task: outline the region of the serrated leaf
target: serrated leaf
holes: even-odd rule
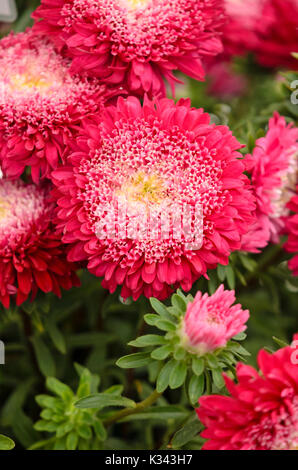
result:
[[[176,362],[176,363],[173,368],[170,375],[169,385],[171,389],[175,389],[180,387],[181,386],[182,386],[185,381],[186,378],[187,368],[186,364],[183,362]]]
[[[116,407],[123,407],[134,408],[136,405],[134,401],[129,399],[125,397],[118,396],[107,393],[97,393],[99,394],[94,394],[87,397],[81,399],[75,403],[76,407],[81,409],[90,408],[101,409],[105,407],[115,406]]]
[[[152,360],[149,354],[147,353],[136,353],[121,357],[116,363],[117,366],[121,368],[135,368],[142,367],[148,365],[151,361]]]
[[[192,405],[197,404],[199,397],[203,394],[205,385],[205,378],[204,374],[198,375],[200,376],[194,375],[192,376],[189,383],[188,390],[189,398]]]

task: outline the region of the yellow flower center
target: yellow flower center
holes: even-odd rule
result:
[[[4,219],[6,216],[11,206],[9,202],[2,198],[0,198],[0,220]]]
[[[121,187],[120,194],[125,196],[128,201],[142,202],[146,204],[158,204],[162,202],[166,196],[166,189],[163,182],[159,176],[153,175],[148,175],[142,172],[140,172],[135,175],[126,183]]]
[[[140,8],[146,6],[149,2],[151,0],[126,0],[126,2],[131,9],[135,9]]]
[[[52,87],[54,83],[48,82],[45,78],[37,77],[30,73],[26,73],[24,74],[18,74],[11,77],[10,80],[11,87],[16,90],[19,90],[26,89],[30,90],[34,88],[38,90],[39,91],[45,91]]]

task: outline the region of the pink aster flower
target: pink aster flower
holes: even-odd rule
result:
[[[259,373],[252,367],[239,363],[237,367],[238,384],[235,384],[230,378],[225,377],[226,385],[231,396],[214,395],[200,397],[199,402],[200,406],[197,410],[198,417],[206,427],[201,436],[209,440],[204,444],[203,449],[210,450],[297,450],[298,446],[298,382],[297,351],[296,346],[298,335],[294,337],[293,347],[285,347],[272,354],[262,350],[258,354]]]
[[[183,347],[189,351],[201,355],[212,352],[219,348],[225,347],[231,338],[246,329],[245,324],[249,317],[249,310],[242,310],[240,303],[232,306],[235,301],[235,291],[225,291],[222,284],[212,296],[198,292],[195,297],[194,301],[188,304],[186,314],[183,320],[180,334]]]
[[[285,246],[286,251],[291,253],[295,253],[295,255],[289,262],[289,267],[293,272],[294,276],[298,276],[298,194],[298,186],[296,189],[296,195],[292,198],[287,207],[295,214],[289,216],[286,220],[286,231],[288,234],[288,240]]]
[[[4,173],[9,178],[18,178],[23,172],[26,166],[31,166],[32,179],[37,183],[40,176],[48,176],[52,169],[57,167],[59,160],[63,160],[63,156],[66,146],[77,134],[78,128],[100,109],[104,98],[105,86],[93,81],[88,81],[69,74],[69,61],[60,57],[49,42],[43,38],[34,37],[31,31],[27,32],[8,36],[0,41],[0,159]]]
[[[56,234],[52,221],[54,213],[54,205],[49,200],[49,189],[41,188],[31,184],[26,184],[21,181],[14,181],[0,180],[0,300],[5,308],[9,307],[11,297],[16,297],[17,306],[25,301],[31,293],[33,299],[39,289],[45,293],[52,292],[60,296],[61,288],[69,289],[74,285],[78,285],[78,280],[75,274],[75,265],[66,260],[65,245],[61,243],[61,238]]]
[[[275,243],[278,243],[280,235],[284,229],[285,223],[285,217],[290,213],[287,204],[295,193],[297,181],[298,161],[298,129],[291,124],[287,125],[284,117],[282,117],[276,112],[269,122],[269,129],[265,137],[258,139],[253,154],[246,157],[247,169],[251,173],[253,189],[257,200],[257,210],[256,208],[257,221],[249,232],[243,238],[243,248],[249,251],[258,251],[254,248],[265,246],[270,240]]]
[[[219,61],[215,60],[208,68],[207,71],[210,84],[208,88],[208,92],[212,95],[219,98],[224,100],[231,99],[238,96],[242,95],[245,91],[248,85],[247,81],[245,77],[233,71],[232,65],[228,62],[219,60]]]
[[[227,127],[210,125],[210,117],[200,109],[190,108],[190,100],[180,100],[177,104],[168,99],[152,102],[145,98],[143,108],[137,98],[130,97],[126,100],[119,98],[117,106],[108,107],[102,115],[100,125],[91,127],[74,144],[73,152],[68,158],[68,165],[53,172],[53,181],[57,188],[55,195],[59,208],[58,215],[64,241],[72,245],[69,255],[70,260],[87,260],[89,270],[95,275],[104,277],[103,286],[113,292],[118,285],[123,285],[121,294],[124,299],[131,296],[135,299],[143,294],[161,299],[166,298],[175,287],[181,285],[187,292],[195,280],[219,263],[227,264],[230,253],[241,247],[241,237],[247,230],[253,218],[251,214],[255,206],[248,178],[243,173],[245,168],[237,151],[241,146]]]
[[[220,29],[223,23],[223,11],[220,0],[173,0],[169,2],[164,0],[42,0],[41,5],[32,16],[37,20],[42,20],[35,23],[34,30],[52,38],[60,49],[73,59],[72,70],[76,73],[85,73],[112,84],[124,84],[133,93],[165,94],[163,78],[169,81],[172,86],[178,81],[173,74],[173,70],[178,70],[198,80],[204,80],[204,71],[201,60],[206,57],[213,56],[221,52]]]

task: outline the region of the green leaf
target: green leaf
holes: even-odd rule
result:
[[[158,376],[157,382],[157,386],[156,387],[158,392],[161,393],[168,387],[170,378],[170,373],[171,375],[172,370],[176,363],[176,361],[172,359],[172,360],[166,363],[161,370]]]
[[[167,320],[161,320],[163,319],[159,320],[155,323],[155,326],[161,330],[165,331],[169,331],[173,332],[176,331],[177,327],[178,326],[174,323]]]
[[[5,436],[0,434],[0,449],[1,451],[8,450],[12,450],[15,446],[15,444],[12,439],[9,438]]]
[[[185,301],[181,296],[177,294],[173,294],[171,299],[172,305],[178,309],[179,311],[183,313],[186,312],[187,305]]]
[[[192,405],[196,404],[200,396],[203,394],[205,385],[205,378],[204,374],[202,374],[198,376],[197,375],[193,375],[190,380],[188,390],[189,398]]]
[[[235,274],[233,269],[231,265],[229,264],[226,268],[226,270],[227,282],[230,289],[235,289]]]
[[[160,316],[155,314],[145,314],[144,316],[144,320],[147,324],[151,326],[155,326],[156,323],[159,319],[160,321]]]
[[[176,362],[176,363],[173,368],[170,375],[169,385],[171,389],[175,389],[180,387],[184,383],[186,378],[187,368],[186,364],[183,362]]]
[[[120,396],[122,393],[124,389],[124,386],[122,385],[113,385],[104,391],[104,393],[113,395],[118,396]]]
[[[195,357],[192,360],[192,369],[195,375],[200,376],[203,372],[205,367],[205,363],[203,358]]]
[[[239,333],[233,337],[234,340],[241,341],[245,340],[247,336],[244,332],[240,332],[242,333]]]
[[[151,357],[156,360],[163,360],[167,358],[171,352],[172,352],[173,348],[171,344],[167,344],[163,346],[156,349],[151,353]]]
[[[132,341],[128,344],[129,346],[138,347],[142,347],[160,345],[165,344],[166,341],[164,337],[160,335],[149,334],[137,338],[137,339]]]
[[[125,356],[121,357],[116,363],[117,366],[121,368],[135,368],[142,367],[148,365],[151,361],[152,360],[148,353],[135,353]]]
[[[196,414],[193,414],[191,417],[183,427],[176,432],[172,440],[172,444],[173,448],[177,448],[181,447],[185,445],[195,437],[202,429],[203,428]]]
[[[67,437],[66,442],[66,446],[67,450],[74,450],[77,448],[79,437],[77,433],[73,431]]]
[[[71,400],[74,395],[74,394],[70,387],[54,377],[48,377],[46,381],[46,388],[62,398],[64,400]]]
[[[116,407],[124,407],[133,408],[136,406],[135,402],[127,398],[106,393],[97,393],[99,394],[94,394],[87,397],[81,399],[75,403],[76,407],[81,409],[90,408],[101,409],[105,407],[115,406]]]
[[[280,339],[274,336],[272,338],[275,342],[279,346],[282,348],[290,346],[289,345],[289,344],[283,340]]]
[[[50,376],[54,376],[56,372],[56,368],[54,360],[48,348],[40,336],[35,336],[31,338],[31,340],[33,345],[37,360],[39,368],[42,374],[46,377]]]
[[[187,414],[189,412],[180,406],[170,405],[168,406],[156,406],[146,409],[143,411],[136,414],[125,417],[119,422],[123,422],[139,420],[150,420],[148,419],[157,420],[161,420],[163,421],[171,419],[175,420],[179,419],[183,419]]]
[[[155,312],[156,312],[162,317],[166,319],[169,319],[169,314],[165,305],[158,300],[158,299],[152,297],[148,300],[150,300],[150,303]]]
[[[208,354],[205,356],[207,361],[208,366],[212,369],[215,368],[216,370],[219,366],[217,359],[213,354]]]
[[[90,440],[92,437],[92,432],[89,426],[85,424],[80,424],[77,429],[78,431],[79,436],[83,439]]]
[[[223,282],[225,280],[226,276],[226,266],[220,265],[218,265],[217,268],[217,274],[220,281]]]
[[[97,419],[94,424],[94,429],[98,439],[101,441],[105,441],[107,437],[107,433],[105,428],[101,420]]]
[[[54,345],[55,345],[59,352],[63,354],[65,354],[67,349],[65,339],[63,335],[54,322],[48,317],[45,321],[45,324],[46,330],[48,333]]]
[[[217,369],[212,369],[212,378],[215,385],[218,389],[219,389],[223,388],[225,384],[222,374],[222,370],[219,368]]]

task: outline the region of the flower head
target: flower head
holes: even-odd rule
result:
[[[257,218],[257,222],[243,239],[243,245],[246,249],[260,247],[266,245],[270,240],[276,243],[279,241],[279,236],[284,229],[285,221],[285,217],[290,213],[287,204],[295,193],[298,173],[298,129],[291,124],[287,125],[284,117],[282,117],[276,112],[269,122],[269,129],[265,137],[258,139],[253,154],[246,157],[247,169],[251,174],[253,187],[257,201],[257,207],[256,212]]]
[[[74,144],[74,153],[68,156],[68,165],[53,172],[53,181],[57,188],[55,195],[59,208],[58,214],[64,242],[73,244],[68,257],[72,260],[88,260],[88,269],[97,276],[104,276],[103,285],[113,292],[118,285],[123,285],[121,296],[137,298],[142,294],[148,297],[166,298],[175,286],[181,285],[187,292],[195,280],[219,263],[227,264],[230,253],[240,248],[242,236],[253,219],[251,214],[255,207],[248,178],[243,174],[244,166],[237,151],[240,145],[227,127],[210,125],[210,117],[200,109],[190,108],[190,100],[180,100],[177,104],[168,99],[152,102],[145,98],[143,108],[137,98],[130,97],[126,100],[120,98],[117,105],[107,108],[98,127],[92,126]]]
[[[72,71],[97,77],[106,82],[116,84],[125,84],[132,93],[145,93],[156,94],[165,93],[163,78],[167,79],[172,85],[177,81],[172,72],[177,69],[198,80],[204,80],[204,71],[201,59],[218,54],[222,49],[220,38],[220,28],[223,22],[223,12],[220,0],[138,0],[42,0],[41,5],[32,16],[37,20],[41,20],[34,25],[35,30],[51,37],[62,50],[73,59]]]
[[[291,200],[288,204],[288,209],[294,213],[287,217],[286,222],[286,231],[288,234],[288,239],[284,247],[287,251],[291,253],[295,253],[295,255],[289,262],[289,267],[293,272],[296,277],[298,274],[298,194],[298,186],[296,189],[296,194]]]
[[[75,274],[75,265],[66,261],[65,247],[56,233],[52,221],[54,210],[53,203],[49,203],[49,190],[45,188],[40,188],[32,184],[26,184],[21,181],[14,181],[0,180],[0,300],[5,308],[9,307],[11,297],[16,295],[16,302],[18,306],[27,299],[30,293],[34,297],[39,289],[44,292],[53,292],[59,296],[61,288],[69,289],[74,285],[78,285],[78,280]]]
[[[198,417],[206,427],[201,435],[208,440],[202,448],[209,450],[297,450],[298,446],[298,382],[297,351],[290,347],[285,347],[274,353],[270,354],[264,350],[260,351],[258,357],[258,362],[260,369],[260,375],[254,368],[239,363],[237,367],[238,385],[229,378],[225,377],[226,385],[231,396],[214,395],[201,397],[199,401],[200,406],[197,410]]]
[[[63,157],[67,144],[77,135],[78,127],[99,110],[103,102],[106,91],[105,86],[99,84],[95,81],[90,81],[73,76],[69,72],[69,61],[60,57],[46,38],[34,37],[31,31],[27,32],[8,36],[0,41],[0,159],[5,175],[10,178],[18,178],[27,166],[31,166],[32,178],[36,183],[40,176],[48,176],[52,169],[56,168],[59,162]]]
[[[188,304],[186,314],[182,322],[181,333],[181,340],[184,347],[190,351],[202,355],[213,351],[219,348],[224,347],[231,338],[239,333],[243,332],[246,328],[245,324],[249,317],[249,310],[242,310],[241,304],[231,306],[235,301],[235,295],[234,291],[225,291],[222,284],[212,296],[206,294],[202,295],[200,291],[195,296],[194,301]]]

